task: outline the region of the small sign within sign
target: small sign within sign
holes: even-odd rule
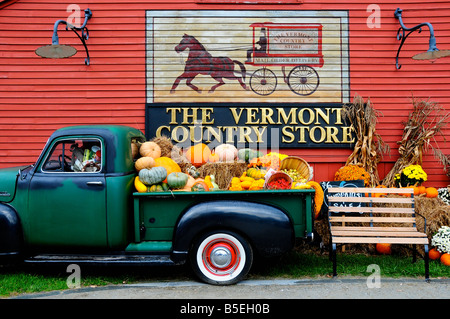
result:
[[[328,214],[328,210],[329,204],[327,198],[328,192],[328,188],[333,187],[342,187],[340,188],[349,187],[364,187],[364,180],[356,180],[354,181],[325,181],[320,183],[324,191],[324,202],[320,214],[321,216],[325,216]],[[334,196],[338,197],[349,196],[349,195],[357,197],[362,197],[362,193],[353,193],[355,194],[347,193],[336,193]],[[351,203],[356,207],[361,207],[363,203]],[[336,205],[345,205],[343,204],[333,203]]]

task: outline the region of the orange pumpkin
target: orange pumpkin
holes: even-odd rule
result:
[[[376,193],[375,192],[374,197],[379,197],[387,195],[386,193]],[[376,188],[388,188],[384,185],[381,184],[375,187]]]
[[[154,167],[155,165],[155,159],[154,159],[151,157],[140,157],[135,163],[135,169],[139,172],[141,169],[146,168],[148,169]]]
[[[442,255],[440,259],[441,263],[447,266],[450,266],[450,255],[449,253],[446,253],[442,254]]]
[[[219,155],[213,152],[212,152],[209,157],[208,160],[211,163],[215,163],[219,161]]]
[[[429,258],[432,260],[436,260],[440,259],[441,255],[442,255],[436,248],[432,248],[429,252]]]
[[[432,187],[428,187],[427,189],[426,187],[425,194],[426,192],[426,197],[430,198],[434,198],[438,196],[438,192],[436,188]]]
[[[377,243],[376,245],[376,249],[378,253],[385,255],[387,255],[391,254],[391,244],[385,243]]]
[[[426,187],[424,186],[418,186],[417,189],[418,187],[419,194],[424,194],[426,190]]]
[[[204,164],[208,161],[211,152],[209,148],[206,144],[200,143],[193,146],[188,149],[185,155],[188,160],[195,166],[198,167]]]
[[[155,159],[161,156],[161,150],[160,146],[157,143],[150,141],[142,143],[139,149],[140,155],[144,157],[151,157]]]
[[[167,169],[167,174],[168,175],[173,172],[181,172],[181,168],[180,167],[175,161],[168,157],[159,157],[154,160],[155,162],[155,167],[157,167],[161,166]],[[167,177],[166,179],[162,182],[167,182]]]

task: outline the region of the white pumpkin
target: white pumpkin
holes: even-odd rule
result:
[[[232,162],[236,158],[238,154],[238,150],[237,149],[234,145],[230,144],[222,144],[216,147],[215,148],[215,152],[219,157],[219,161],[226,162]]]

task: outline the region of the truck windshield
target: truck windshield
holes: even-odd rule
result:
[[[48,155],[42,167],[42,171],[47,172],[100,172],[102,168],[102,145],[101,140],[90,138],[88,139],[66,139],[57,141]]]

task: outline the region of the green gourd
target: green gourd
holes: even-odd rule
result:
[[[148,169],[142,169],[139,173],[139,179],[143,184],[147,185],[151,185],[159,183],[163,181],[164,181],[167,176],[167,171],[165,167],[159,166],[161,167],[155,167]]]
[[[167,182],[170,188],[173,189],[179,189],[184,188],[188,181],[188,175],[184,173],[180,172],[171,172],[167,177]]]

